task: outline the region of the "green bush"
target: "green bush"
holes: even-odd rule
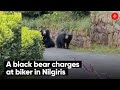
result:
[[[13,12],[9,14],[7,13],[9,12],[0,12],[0,47],[2,47],[5,43],[6,45],[7,40],[8,41],[10,42],[12,37],[14,36],[13,33],[12,29],[15,27],[17,27],[18,23],[20,23],[22,19],[22,18],[21,14],[17,12]]]
[[[43,57],[44,48],[42,40],[42,36],[40,32],[35,30],[30,30],[26,27],[22,27],[21,38],[21,42],[22,46],[21,51],[21,58],[24,59],[34,59],[32,60],[37,59],[42,59]]]
[[[22,18],[21,13],[17,12],[10,12],[6,11],[6,12],[1,11],[0,14],[0,52],[1,50],[0,57],[1,55],[0,59],[3,60],[8,59],[6,58],[11,58],[11,53],[13,53],[12,50],[13,50],[12,45],[13,47],[13,42],[15,37],[14,36],[14,28],[19,26],[17,25],[21,22]]]
[[[0,11],[0,71],[4,70],[3,69],[3,64],[4,60],[10,59],[8,60],[13,59],[14,61],[15,56],[16,58],[18,54],[17,51],[18,53],[17,47],[18,49],[18,40],[16,40],[18,37],[18,33],[17,34],[16,32],[16,29],[19,30],[21,29],[17,29],[19,25],[19,24],[22,20],[22,16],[21,13],[17,12],[13,12],[5,11],[6,12]],[[19,32],[21,31],[17,31],[18,32]],[[16,37],[16,33],[17,35]]]
[[[29,30],[27,29],[29,28],[23,27],[21,31],[21,24],[20,24],[22,20],[22,16],[20,12],[4,12],[0,11],[0,75],[3,68],[3,62],[6,60],[14,60],[31,59],[41,59],[43,56],[44,46],[43,46],[41,33],[38,31],[33,30]]]

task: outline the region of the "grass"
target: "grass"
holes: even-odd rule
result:
[[[107,54],[120,54],[120,48],[115,48],[113,47],[109,48],[111,47],[101,45],[93,44],[91,48],[82,48],[76,47],[71,45],[70,48],[75,51],[80,52],[90,52],[94,53]]]
[[[37,18],[35,20],[31,19],[24,19],[22,23],[24,26],[31,27],[32,25],[32,27],[36,26],[40,26],[47,27],[52,30],[57,30],[65,27],[69,29],[70,30],[79,30],[88,31],[90,28],[90,16],[86,16],[77,18],[78,19],[73,19],[73,17],[70,12],[60,11],[54,11],[54,13],[52,14],[44,14],[44,15]]]

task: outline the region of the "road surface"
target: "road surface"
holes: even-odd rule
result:
[[[49,48],[47,49],[45,49],[44,58],[45,61],[56,61],[54,60],[61,61],[82,61],[82,68],[76,68],[69,70],[69,75],[67,76],[63,76],[49,77],[45,77],[47,78],[62,79],[66,78],[64,79],[97,79],[95,78],[104,79],[116,79],[120,78],[120,55],[118,54],[119,55],[105,54],[98,54],[87,52],[89,53],[85,52],[78,52],[68,49]]]
[[[82,68],[73,68],[68,71],[68,76],[54,76],[56,77],[48,76],[24,76],[20,77],[22,76],[14,77],[5,77],[3,78],[12,79],[120,79],[120,54],[116,55],[108,54],[98,54],[87,52],[78,52],[68,49],[49,48],[47,48],[46,50],[45,48],[44,57],[44,61],[82,61]]]

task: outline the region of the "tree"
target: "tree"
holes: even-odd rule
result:
[[[22,11],[22,15],[24,19],[24,17],[35,18],[44,14],[51,13],[53,12],[51,11]]]

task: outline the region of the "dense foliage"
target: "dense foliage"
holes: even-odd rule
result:
[[[34,28],[44,26],[42,27],[47,27],[52,30],[56,30],[66,27],[64,28],[68,28],[70,30],[83,30],[88,31],[90,28],[90,16],[88,15],[81,17],[79,15],[75,15],[74,16],[73,11],[55,11],[51,14],[45,14],[37,18],[33,19],[24,19],[22,23],[22,25],[26,26],[32,28],[30,27]]]
[[[14,32],[15,27],[18,27],[20,22],[21,22],[22,18],[21,13],[17,12],[0,12],[0,46],[1,54],[2,54],[0,58],[4,59],[9,57],[9,58],[11,57],[10,53],[12,53],[11,49],[12,51],[12,46],[14,46],[12,42],[14,41],[14,36],[15,30]]]
[[[22,49],[20,50],[22,50],[21,55],[23,59],[40,59],[44,56],[43,55],[44,48],[42,40],[42,36],[40,32],[35,30],[30,30],[26,27],[22,27],[21,38]]]
[[[21,22],[22,18],[22,17],[21,13],[17,12],[13,12],[5,11],[7,12],[0,11],[0,71],[4,70],[3,69],[3,64],[4,60],[11,59],[15,60],[13,59],[17,58],[19,50],[18,52],[19,45],[17,44],[20,43],[20,38],[19,40],[15,40],[19,38],[21,32],[19,30],[19,26],[20,28],[19,23]]]
[[[35,18],[44,14],[51,13],[53,12],[51,11],[22,11],[23,19],[24,17]]]
[[[4,12],[6,11],[0,11],[0,71],[4,70],[3,69],[3,64],[5,60],[15,60],[30,59],[28,58],[35,59],[41,59],[43,56],[44,47],[42,41],[42,37],[40,32],[33,30],[27,30],[29,29],[24,27],[22,28],[21,29],[22,25],[21,27],[22,17],[21,12],[8,11]]]
[[[90,14],[90,11],[73,11],[73,13],[74,15],[85,16]]]
[[[42,15],[47,14],[52,14],[53,12],[57,12],[55,11],[22,11],[23,18],[24,17],[35,18]],[[73,17],[80,16],[85,16],[90,14],[90,12],[88,11],[68,11],[66,12],[70,12],[75,16]]]

